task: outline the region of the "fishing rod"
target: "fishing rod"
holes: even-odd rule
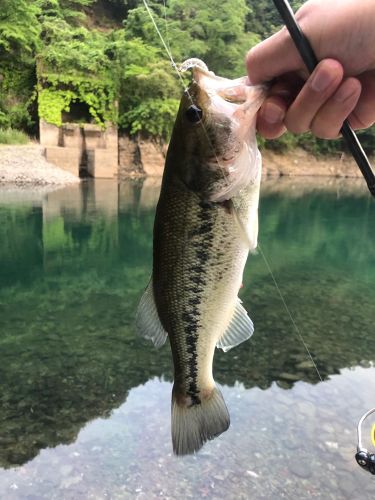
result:
[[[292,8],[287,0],[273,0],[275,6],[284,22],[297,49],[310,73],[312,73],[319,62],[309,41],[302,31],[295,18]],[[365,153],[357,136],[347,120],[345,120],[340,131],[367,184],[370,193],[375,197],[375,176],[370,163]]]
[[[273,0],[274,4],[286,26],[293,41],[301,57],[311,74],[319,62],[309,41],[298,24],[288,0]],[[370,193],[375,197],[375,177],[371,166],[358,138],[347,120],[345,120],[340,131],[367,184]],[[365,419],[375,412],[375,408],[372,408],[363,415],[358,423],[357,432],[358,439],[357,450],[355,457],[358,464],[364,469],[375,475],[375,453],[370,453],[362,444],[362,425]]]

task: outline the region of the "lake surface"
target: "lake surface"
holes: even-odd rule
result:
[[[156,178],[116,184],[110,181],[90,182],[49,193],[0,189],[0,498],[5,500],[166,498],[255,499],[265,498],[374,499],[375,478],[359,468],[354,459],[357,422],[364,412],[375,406],[375,204],[361,182],[307,179],[264,181],[260,206],[260,243],[283,296],[322,376],[320,381],[276,289],[261,253],[249,257],[240,296],[256,327],[253,338],[227,353],[216,352],[214,372],[231,414],[231,428],[192,457],[175,458],[172,453],[170,435],[171,356],[168,344],[159,350],[135,335],[133,323],[136,306],[150,275],[154,210],[161,183]],[[371,450],[370,433],[374,419],[364,425],[364,444]]]

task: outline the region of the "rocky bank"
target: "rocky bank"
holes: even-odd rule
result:
[[[0,146],[0,184],[12,183],[18,186],[50,187],[79,182],[78,177],[49,163],[44,157],[44,148],[37,144],[30,144],[23,146]],[[300,149],[284,154],[278,153],[267,150],[262,151],[263,161],[263,175],[272,177],[289,176],[332,177],[355,177],[360,178],[361,174],[354,160],[348,155],[317,158]],[[119,136],[119,161],[118,174],[119,178],[146,176],[151,177],[160,177],[163,172],[167,149],[167,145],[151,141],[130,138],[126,136]]]
[[[39,187],[48,186],[57,186],[79,182],[79,178],[76,176],[57,167],[46,161],[44,154],[44,148],[37,144],[30,144],[23,146],[0,146],[0,184],[5,183],[11,183],[20,186],[35,186]]]
[[[262,150],[263,164],[263,175],[268,176],[301,176],[344,177],[361,177],[361,174],[354,160],[348,154],[344,154],[336,156],[316,158],[302,149],[297,149],[286,154],[278,153],[267,150]],[[137,139],[132,139],[126,136],[121,136],[119,140],[119,176],[122,177],[143,175],[150,176],[158,176],[162,175],[164,166],[167,145],[162,145],[156,142]]]

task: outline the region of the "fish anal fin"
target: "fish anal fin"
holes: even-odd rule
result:
[[[146,288],[138,306],[136,316],[136,328],[139,335],[152,341],[155,347],[160,348],[165,342],[167,337],[167,333],[160,320],[157,310],[154,297],[153,288],[153,281],[151,277],[148,287]]]
[[[245,341],[251,337],[254,331],[253,323],[242,304],[241,300],[237,297],[233,315],[227,329],[217,342],[216,347],[221,348],[225,352]]]

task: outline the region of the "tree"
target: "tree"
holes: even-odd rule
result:
[[[257,33],[260,37],[262,39],[266,38],[271,35],[282,26],[282,21],[276,8],[272,2],[268,0],[245,0],[249,9],[246,20],[246,30]],[[305,2],[296,0],[292,0],[290,3],[294,11],[295,11]]]
[[[40,6],[41,12],[40,21],[42,22],[48,19],[61,19],[69,22],[73,24],[78,24],[85,19],[85,14],[81,11],[85,8],[93,4],[96,0],[33,0]]]
[[[40,26],[38,19],[40,8],[36,3],[25,0],[2,0],[0,14],[0,127],[30,128],[33,122],[30,110],[32,106],[34,86],[36,82],[35,71],[35,54],[40,45]]]
[[[2,0],[0,15],[0,57],[2,65],[16,62],[20,64],[33,64],[34,55],[39,45],[40,26],[38,20],[38,16],[40,13],[40,9],[37,3],[24,0]]]
[[[117,42],[116,51],[118,60],[120,88],[119,111],[119,125],[127,130],[132,134],[140,133],[154,137],[167,139],[170,134],[176,114],[182,89],[179,81],[170,63],[159,49],[145,43],[139,39],[126,40],[123,31],[116,32]]]
[[[244,0],[229,0],[223,3],[218,10],[216,1],[209,0],[204,3],[197,0],[172,0],[166,4],[166,10],[161,2],[150,2],[150,6],[160,31],[171,51],[175,60],[179,62],[191,57],[197,57],[203,59],[210,69],[223,76],[233,77],[242,75],[244,71],[244,57],[249,47],[260,39],[253,33],[244,33],[245,22],[248,9]],[[153,46],[160,47],[167,58],[168,56],[163,48],[157,33],[144,7],[139,7],[130,11],[125,26],[128,38],[139,38]]]

